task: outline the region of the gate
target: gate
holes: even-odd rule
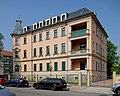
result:
[[[87,86],[87,74],[81,74],[81,85],[83,86]]]

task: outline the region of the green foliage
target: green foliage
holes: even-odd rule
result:
[[[4,47],[3,46],[3,41],[1,41],[5,38],[4,37],[0,32],[0,49],[1,51]]]
[[[116,53],[117,49],[117,45],[116,47],[112,42],[108,40],[107,43],[107,69],[108,75],[111,75],[112,73],[112,71],[116,71],[120,69],[120,68],[116,66],[120,65],[118,64],[119,58],[119,56],[117,56],[117,51]]]

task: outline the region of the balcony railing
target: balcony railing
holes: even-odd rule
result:
[[[83,30],[72,31],[71,33],[71,37],[77,37],[75,36],[85,35],[87,33],[87,29],[83,29]]]
[[[80,50],[73,50],[69,52],[73,55],[77,55],[85,53],[87,53],[87,49],[84,49]]]

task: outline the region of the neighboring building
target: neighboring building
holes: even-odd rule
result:
[[[1,58],[0,71],[0,75],[7,76],[9,74],[11,74],[12,76],[13,72],[13,53],[8,51],[2,50],[0,52]]]
[[[12,38],[12,42],[14,57],[14,66],[19,66],[20,68],[19,72],[21,76],[33,79],[34,76],[38,75],[39,78],[42,78],[42,75],[48,76],[48,78],[50,74],[60,76],[66,75],[73,74],[73,75],[77,74],[81,72],[83,74],[87,74],[88,69],[89,70],[92,78],[90,79],[95,79],[94,76],[99,75],[101,76],[97,79],[105,79],[107,74],[107,38],[108,36],[104,29],[97,18],[95,13],[85,8],[69,13],[64,13],[58,16],[55,16],[39,22],[35,23],[30,26],[26,26],[22,28],[22,24],[21,26],[22,21],[20,20],[16,20],[16,25],[14,30],[12,34],[11,33]],[[51,71],[50,73],[50,69],[51,67]]]

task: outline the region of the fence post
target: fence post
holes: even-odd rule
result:
[[[10,73],[8,76],[8,80],[10,80]]]
[[[90,85],[90,72],[91,71],[87,70],[87,87],[91,86]]]
[[[36,74],[36,82],[38,82],[38,74]]]
[[[81,87],[81,71],[79,74],[79,84]]]
[[[116,71],[113,71],[113,84],[117,83],[116,82]]]

